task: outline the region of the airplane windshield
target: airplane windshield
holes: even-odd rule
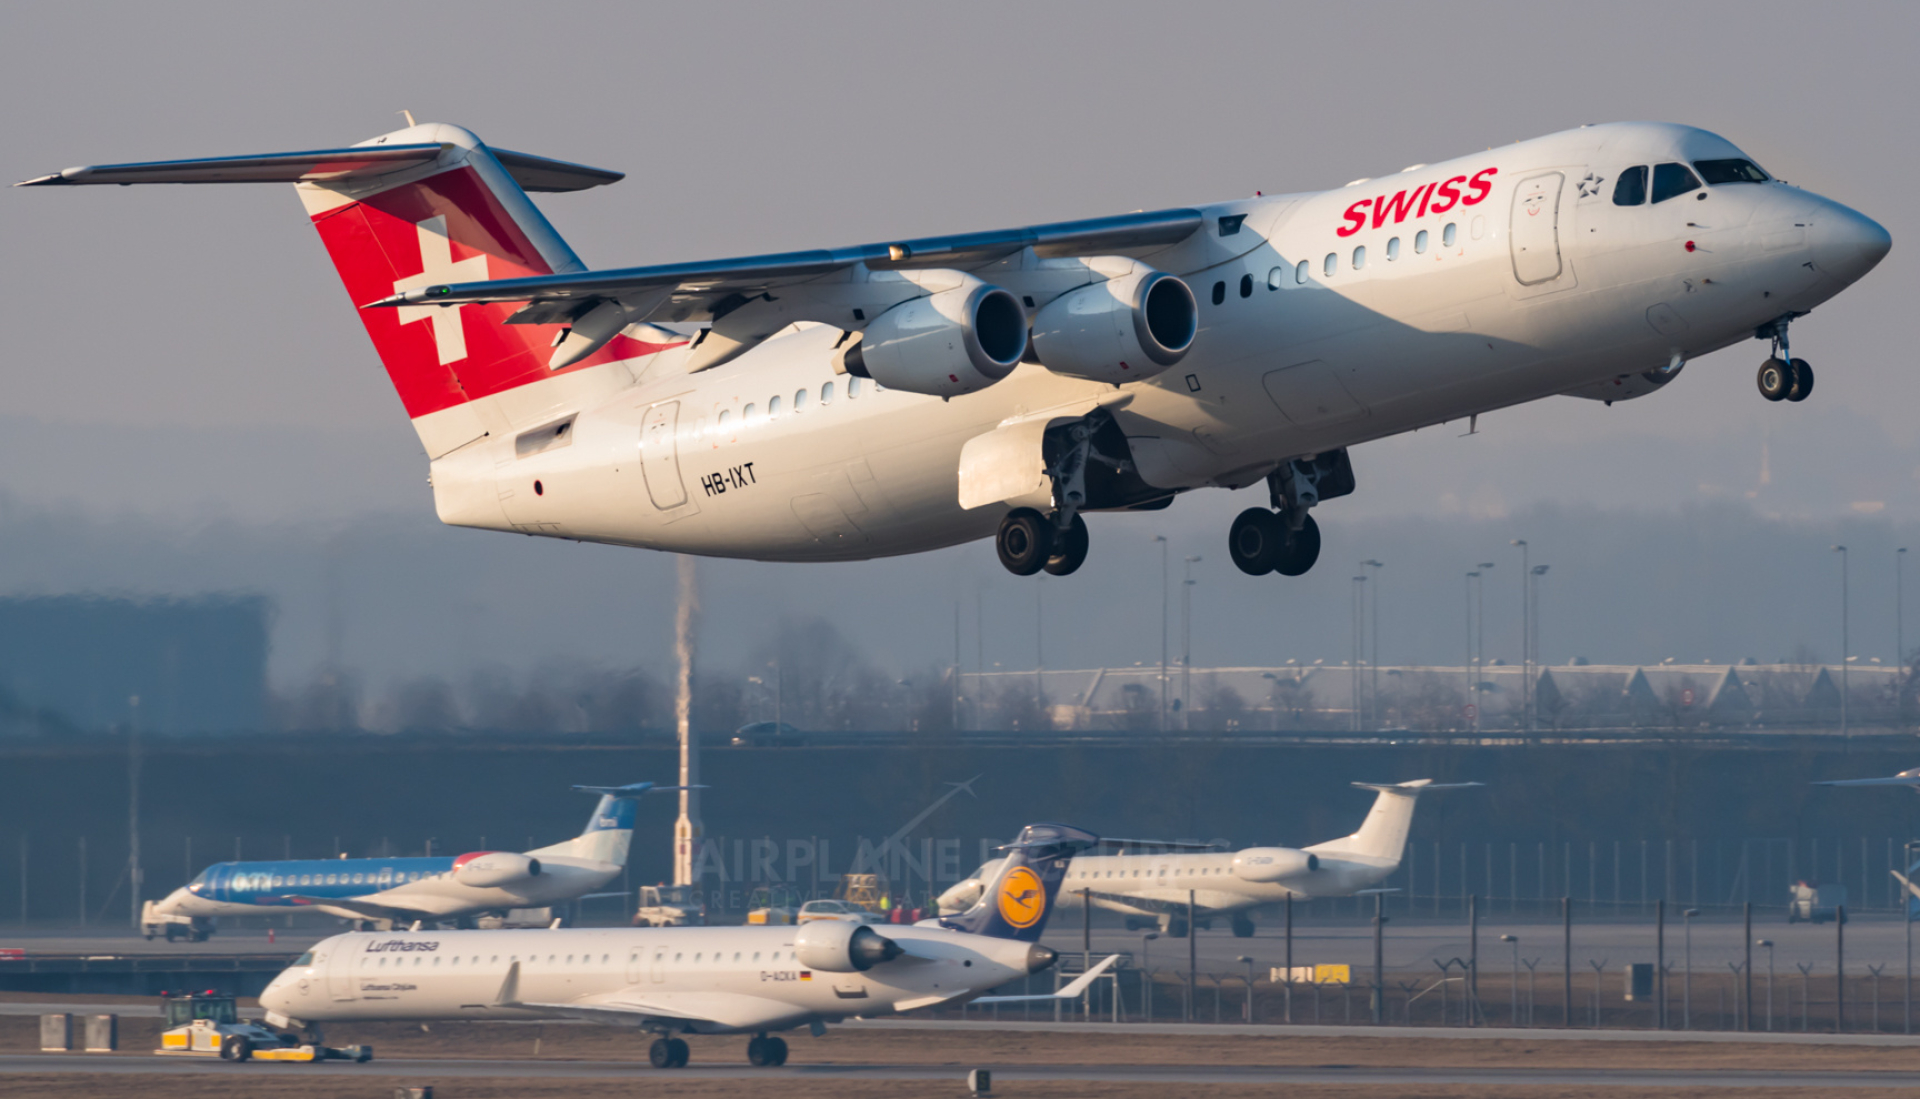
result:
[[[1694,162],[1694,167],[1705,182],[1710,185],[1734,183],[1756,183],[1767,182],[1769,178],[1766,173],[1751,162],[1743,159],[1718,159]]]
[[[1685,165],[1674,163],[1665,163],[1654,166],[1651,201],[1656,204],[1700,188],[1700,182]]]

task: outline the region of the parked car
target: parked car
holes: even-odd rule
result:
[[[811,900],[802,905],[797,916],[797,922],[803,924],[816,921],[836,921],[864,923],[881,923],[880,918],[865,908],[845,901],[829,899]]]
[[[763,721],[751,723],[738,728],[731,739],[732,746],[761,747],[802,746],[806,743],[805,733],[788,723]]]

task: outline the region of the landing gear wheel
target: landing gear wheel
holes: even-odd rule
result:
[[[668,1040],[672,1055],[672,1060],[669,1067],[680,1068],[688,1065],[690,1058],[690,1049],[685,1041],[677,1038],[673,1038]]]
[[[1015,575],[1030,576],[1044,568],[1052,554],[1054,528],[1046,518],[1033,508],[1016,508],[1009,512],[1000,525],[996,541],[997,552],[1002,565]]]
[[[1064,576],[1074,573],[1085,560],[1089,549],[1089,533],[1083,519],[1075,513],[1068,529],[1063,532],[1056,527],[1053,532],[1053,551],[1046,561],[1044,569],[1049,575]]]
[[[747,1058],[750,1064],[756,1067],[771,1067],[778,1064],[772,1045],[773,1040],[761,1034],[750,1039],[747,1045]]]
[[[772,1058],[770,1064],[775,1067],[782,1066],[787,1062],[788,1054],[788,1046],[784,1039],[777,1037],[771,1037],[767,1039]]]
[[[1757,387],[1764,398],[1771,402],[1777,402],[1787,398],[1792,390],[1794,382],[1794,371],[1789,363],[1778,358],[1770,358],[1760,367],[1756,380]]]
[[[251,1059],[252,1051],[252,1044],[246,1037],[235,1037],[222,1042],[220,1052],[221,1059],[236,1062],[245,1062]]]
[[[649,1062],[653,1067],[663,1069],[684,1067],[689,1063],[690,1051],[684,1040],[663,1037],[655,1040],[651,1045],[649,1051]]]
[[[1814,375],[1811,367],[1805,360],[1793,359],[1790,363],[1792,375],[1792,385],[1786,395],[1786,400],[1797,403],[1803,401],[1811,394],[1814,384]]]
[[[1248,575],[1259,576],[1273,571],[1287,540],[1286,526],[1277,514],[1264,508],[1251,508],[1241,513],[1232,524],[1229,535],[1229,554],[1235,566]]]
[[[1317,524],[1311,516],[1306,516],[1300,530],[1291,532],[1285,545],[1276,558],[1274,570],[1284,576],[1300,576],[1310,570],[1316,561],[1321,547],[1321,539]]]
[[[1233,936],[1237,938],[1252,938],[1255,934],[1255,926],[1253,920],[1243,913],[1232,916],[1231,928]]]

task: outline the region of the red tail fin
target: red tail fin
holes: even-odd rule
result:
[[[447,125],[421,125],[380,139],[402,143],[439,142],[443,151],[432,164],[382,177],[299,184],[309,213],[356,307],[403,290],[428,284],[522,277],[585,269],[493,154],[470,131]],[[516,306],[473,304],[455,307],[423,306],[358,311],[410,417],[416,418],[546,378],[652,352],[658,347],[619,337],[592,356],[559,372],[546,368],[559,325],[507,324]]]

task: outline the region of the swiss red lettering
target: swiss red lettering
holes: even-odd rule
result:
[[[1476,193],[1464,199],[1461,205],[1468,206],[1476,204],[1487,198],[1493,186],[1484,178],[1497,174],[1498,168],[1488,168],[1475,174],[1469,182],[1469,188]]]
[[[1461,195],[1458,185],[1466,182],[1467,176],[1456,176],[1447,180],[1437,188],[1436,194],[1442,200],[1433,204],[1430,209],[1433,214],[1443,213],[1452,208],[1459,202]]]
[[[1356,202],[1348,208],[1344,215],[1348,224],[1344,227],[1337,230],[1337,235],[1343,237],[1350,236],[1362,229],[1366,222],[1365,208],[1374,200],[1368,199],[1363,199]]]
[[[1390,200],[1384,196],[1375,200],[1373,207],[1372,227],[1378,229],[1385,223],[1390,213],[1394,224],[1400,224],[1415,207],[1417,198],[1421,189],[1416,189],[1411,195],[1406,191],[1397,192]]]
[[[1435,184],[1430,183],[1420,190],[1421,199],[1418,211],[1415,213],[1416,218],[1425,216],[1427,212],[1428,202],[1432,195]]]

